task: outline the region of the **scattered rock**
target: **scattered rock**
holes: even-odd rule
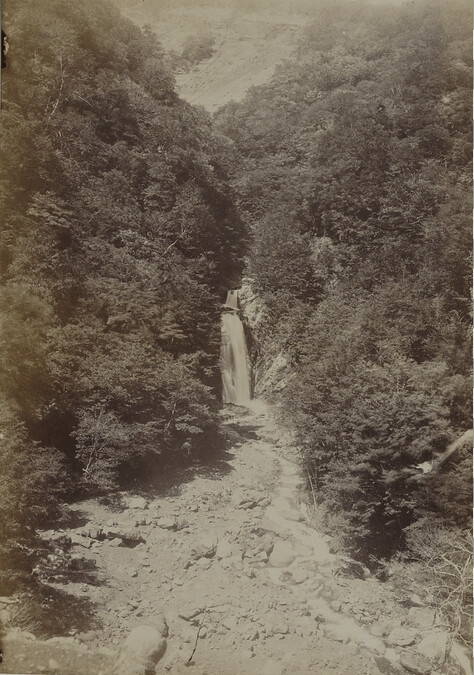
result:
[[[278,540],[275,544],[271,554],[269,558],[269,564],[273,567],[288,567],[295,560],[295,556],[292,547],[290,543],[286,541]]]
[[[387,639],[389,643],[395,645],[403,647],[409,646],[415,643],[415,637],[412,631],[402,628],[396,628],[390,632]]]
[[[113,675],[147,675],[147,673],[155,672],[156,666],[165,653],[167,645],[166,639],[167,633],[163,636],[163,631],[153,626],[142,625],[134,628],[123,643],[112,671]]]
[[[422,639],[421,642],[416,645],[416,652],[436,665],[443,663],[445,659],[448,640],[448,634],[443,631],[438,632],[433,632]]]
[[[430,675],[432,669],[432,665],[427,659],[420,655],[416,654],[412,652],[403,652],[400,657],[400,662],[405,670],[416,675]]]

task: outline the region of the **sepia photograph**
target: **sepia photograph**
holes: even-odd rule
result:
[[[473,675],[472,443],[472,132],[473,10],[471,0],[2,0],[0,147],[0,675]]]

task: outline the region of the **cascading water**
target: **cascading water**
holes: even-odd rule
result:
[[[251,399],[250,388],[249,361],[243,324],[238,314],[238,290],[228,291],[227,299],[225,305],[226,309],[222,317],[222,335],[221,362],[223,386],[223,403],[232,403],[245,406],[249,404]]]

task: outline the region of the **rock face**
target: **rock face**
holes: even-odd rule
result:
[[[126,639],[121,648],[110,675],[148,675],[155,672],[156,665],[164,655],[166,650],[167,644],[166,640],[167,632],[167,626],[165,621],[161,629],[156,627],[145,625],[141,625],[134,628]]]

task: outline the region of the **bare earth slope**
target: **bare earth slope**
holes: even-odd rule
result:
[[[159,15],[150,6],[150,0],[146,0],[131,7],[125,14],[140,26],[149,24],[166,49],[180,51],[186,38],[196,35],[209,35],[215,38],[215,53],[211,58],[200,63],[189,72],[177,74],[177,89],[179,94],[190,103],[203,106],[211,112],[228,102],[241,100],[248,88],[268,81],[278,64],[290,55],[307,18],[302,14],[286,15],[254,10],[238,14],[229,8],[204,7],[194,8],[173,8],[161,11]]]

